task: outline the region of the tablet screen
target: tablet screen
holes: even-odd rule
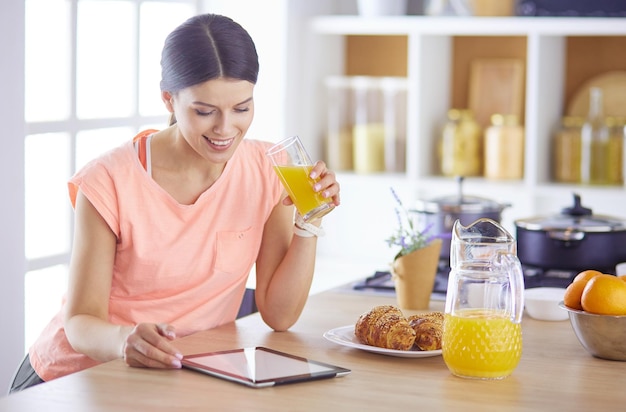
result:
[[[185,356],[182,362],[185,367],[198,371],[251,386],[258,387],[342,376],[350,372],[350,370],[333,365],[311,360],[282,352],[263,347],[251,347],[224,351],[198,354]]]

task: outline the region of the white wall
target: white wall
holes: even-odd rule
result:
[[[0,152],[0,191],[2,198],[0,205],[0,226],[2,230],[2,237],[0,241],[0,260],[2,267],[0,290],[0,328],[2,335],[0,346],[0,396],[5,394],[12,376],[24,354],[24,306],[23,302],[25,265],[24,246],[24,92],[24,0],[1,0],[0,5],[0,54],[2,62],[0,66],[0,79],[2,79],[2,97],[0,101],[0,121],[2,133],[2,148]]]

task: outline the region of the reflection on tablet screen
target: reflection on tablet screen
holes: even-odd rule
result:
[[[348,369],[310,360],[270,349],[261,347],[252,347],[234,350],[186,356],[183,360],[183,365],[201,372],[254,386],[270,386],[276,384],[310,380],[344,375],[350,372]]]

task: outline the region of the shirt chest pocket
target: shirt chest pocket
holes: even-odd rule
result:
[[[233,275],[247,275],[250,268],[256,259],[260,245],[261,240],[259,231],[254,231],[251,227],[240,231],[222,231],[217,233],[217,238],[215,268],[217,271],[227,273]]]

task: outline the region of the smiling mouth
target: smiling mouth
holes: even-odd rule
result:
[[[217,146],[227,146],[231,144],[233,142],[234,138],[233,138],[226,140],[214,140],[209,138],[205,136],[202,136],[211,144]]]

